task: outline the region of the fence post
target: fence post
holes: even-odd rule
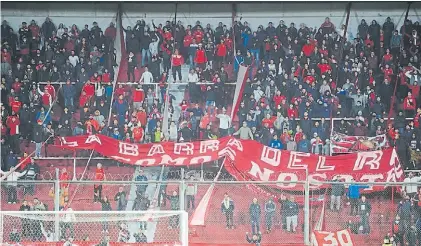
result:
[[[188,214],[186,211],[182,211],[180,215],[180,234],[180,241],[182,245],[183,246],[187,246],[189,245],[188,240],[189,240],[188,227]]]
[[[180,209],[181,211],[185,211],[185,191],[184,193],[185,187],[185,183],[184,179],[182,179],[179,186],[179,195]]]
[[[310,236],[310,198],[309,196],[310,192],[310,188],[308,176],[308,169],[306,169],[306,178],[304,196],[305,194],[304,209],[304,242],[306,245],[310,245],[309,234]]]
[[[60,235],[59,237],[60,231],[60,226],[59,222],[60,218],[58,211],[60,210],[60,183],[59,179],[60,175],[59,170],[58,168],[55,169],[56,175],[56,176],[54,188],[54,211],[56,211],[55,216],[55,240],[58,241],[59,241]]]
[[[76,152],[74,151],[73,166],[73,181],[77,181],[76,168]]]

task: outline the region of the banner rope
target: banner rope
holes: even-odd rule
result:
[[[83,176],[84,177],[88,167],[93,155],[94,151],[93,149],[92,151],[86,165],[81,177],[80,180],[83,180]],[[72,195],[72,198],[68,201],[68,205],[69,207],[75,197],[78,190],[81,184],[82,183],[78,183],[78,184],[75,190]]]

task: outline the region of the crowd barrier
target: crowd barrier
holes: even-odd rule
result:
[[[339,182],[308,180],[304,182],[259,182],[237,181],[200,181],[200,173],[191,172],[181,181],[176,180],[139,182],[133,181],[107,181],[99,182],[83,180],[62,182],[58,180],[50,181],[34,181],[2,182],[1,197],[2,197],[1,210],[5,213],[18,210],[24,200],[34,204],[35,197],[47,206],[48,211],[59,211],[62,206],[70,207],[75,211],[101,211],[101,203],[94,203],[94,194],[101,185],[101,197],[108,197],[113,211],[119,210],[132,211],[137,195],[144,196],[150,200],[149,210],[158,211],[185,210],[188,214],[190,243],[213,243],[217,237],[219,243],[236,243],[244,238],[244,232],[261,231],[263,235],[263,242],[270,244],[308,244],[312,230],[324,230],[334,232],[348,228],[355,244],[365,245],[381,243],[385,235],[390,233],[402,238],[411,233],[418,219],[420,209],[418,195],[409,200],[411,209],[409,218],[401,211],[402,203],[406,203],[404,189],[412,185],[416,190],[420,183],[371,183]],[[234,206],[231,221],[227,221],[228,216],[223,208],[225,196],[229,196]],[[285,200],[297,202],[298,212],[293,217],[289,216]],[[17,191],[17,204],[7,204],[8,193]],[[260,208],[260,212],[253,219],[252,204],[255,198]],[[123,191],[126,195],[126,203],[122,207],[115,201]],[[83,231],[77,229],[73,238],[77,241],[82,240]],[[268,200],[274,201],[274,210],[269,211]],[[394,225],[398,220],[402,223],[399,232]],[[353,195],[349,196],[349,186],[353,186]],[[359,192],[355,198],[355,186]],[[362,196],[366,197],[366,203],[362,202]],[[174,194],[178,199],[171,199]],[[366,211],[362,211],[362,203]],[[346,181],[346,174],[342,176]]]

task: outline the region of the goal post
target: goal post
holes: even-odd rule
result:
[[[47,245],[65,241],[76,244],[88,241],[97,245],[103,243],[119,243],[138,245],[141,243],[153,243],[153,245],[182,246],[188,246],[188,216],[187,212],[178,210],[174,211],[151,211],[146,211],[2,211],[0,214],[0,243],[15,243],[18,238],[22,243],[29,242],[34,246],[38,242]]]

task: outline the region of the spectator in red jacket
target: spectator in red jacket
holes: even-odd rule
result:
[[[13,101],[10,104],[10,108],[11,106],[12,112],[13,112],[17,114],[21,108],[22,104],[19,100],[19,97],[17,96],[15,96]]]
[[[95,72],[93,75],[92,77],[91,75],[90,82],[95,84],[97,83],[100,83],[102,80],[101,76],[97,73],[99,72]]]
[[[216,64],[215,69],[220,69],[218,68],[222,67],[225,62],[225,58],[227,55],[227,47],[224,42],[225,41],[221,39],[220,44],[219,43],[216,47]]]
[[[47,88],[44,88],[44,92],[41,91],[38,83],[38,92],[41,96],[42,105],[47,109],[51,107],[53,102],[53,99]]]
[[[133,89],[132,93],[132,97],[133,105],[134,109],[139,109],[142,105],[145,98],[145,94],[143,88],[142,90],[142,85],[138,85],[137,88]]]
[[[35,39],[39,40],[40,34],[40,28],[37,24],[35,20],[32,20],[31,23],[28,28],[31,32],[31,36],[37,38]]]
[[[95,91],[95,87],[89,80],[83,87],[82,91],[84,91],[89,98],[89,99],[94,96]]]
[[[44,90],[47,90],[50,95],[51,95],[52,99],[52,101],[54,101],[56,96],[56,92],[54,86],[50,84],[52,83],[49,81],[46,82],[48,83],[44,86]]]
[[[110,39],[110,42],[113,42],[115,40],[116,36],[116,29],[114,23],[111,22],[109,27],[107,27],[105,31],[104,36]]]
[[[102,189],[103,189],[101,181],[105,181],[106,179],[105,172],[103,168],[101,163],[98,163],[97,166],[95,174],[95,181],[99,182],[100,183],[95,183],[94,188],[94,203],[101,202],[102,198]]]
[[[91,97],[88,96],[85,91],[82,91],[82,93],[80,97],[79,98],[79,108],[83,108],[84,106],[89,105],[89,101]]]
[[[303,51],[305,56],[308,57],[310,57],[313,53],[315,46],[311,42],[309,38],[304,46],[303,45],[302,51]]]
[[[184,59],[182,55],[179,54],[179,50],[177,48],[174,52],[174,53],[172,56],[172,73],[174,81],[174,82],[177,81],[176,78],[176,74],[178,73],[179,82],[183,81],[182,80],[181,67],[184,63]]]
[[[408,92],[407,98],[406,96],[403,103],[403,108],[405,111],[406,118],[407,117],[413,117],[415,113],[416,105],[416,99],[413,97],[411,92]]]
[[[20,130],[19,131],[20,122],[19,117],[13,112],[12,111],[12,115],[7,117],[6,124],[8,128],[9,132],[9,136],[10,146],[14,153],[19,154],[20,152],[19,140]]]
[[[202,70],[205,69],[205,68],[207,61],[206,53],[204,49],[203,48],[202,44],[200,43],[198,46],[194,60],[197,65],[197,67],[201,68]]]
[[[109,71],[107,70],[109,69],[105,69],[104,72],[101,77],[102,77],[102,83],[107,84],[112,81],[111,75]]]

